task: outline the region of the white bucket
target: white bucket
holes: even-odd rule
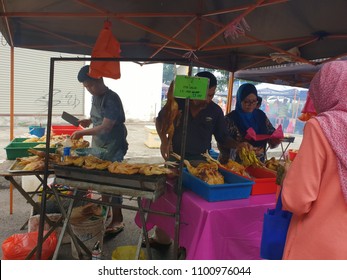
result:
[[[27,192],[32,192],[36,191],[36,190],[41,183],[39,179],[34,175],[31,175],[27,176],[22,176],[21,181],[22,179],[22,188]],[[43,176],[40,177],[43,178]]]
[[[105,230],[104,218],[100,218],[96,219],[90,219],[82,222],[78,224],[71,224],[71,227],[76,236],[85,244],[88,249],[92,251],[93,247],[97,241],[100,241],[100,247],[102,250],[103,242],[103,238]],[[73,258],[78,259],[78,254],[75,245],[71,239],[71,249]],[[81,249],[83,256],[87,256],[83,249]]]

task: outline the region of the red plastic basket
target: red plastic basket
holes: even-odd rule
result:
[[[292,161],[294,160],[298,152],[291,149],[289,150],[288,151],[289,160]]]
[[[55,135],[71,135],[73,132],[84,129],[80,126],[78,127],[71,125],[52,125],[51,128],[52,134]]]
[[[255,183],[252,188],[251,195],[269,194],[276,193],[277,189],[276,178],[277,175],[276,172],[266,168],[248,167],[247,166],[246,171],[252,176]]]

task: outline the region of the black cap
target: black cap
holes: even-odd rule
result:
[[[77,77],[78,81],[82,83],[88,80],[99,80],[94,78],[93,78],[89,76],[89,65],[86,65],[82,67],[79,72]]]
[[[195,76],[208,78],[209,80],[209,88],[215,87],[217,84],[217,80],[215,76],[210,72],[206,71],[204,71],[197,73]]]

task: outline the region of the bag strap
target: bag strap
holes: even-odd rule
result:
[[[282,190],[282,186],[280,186],[280,190],[277,201],[276,205],[275,212],[279,212],[282,211],[282,203],[281,196]]]

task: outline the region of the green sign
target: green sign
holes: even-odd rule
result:
[[[177,75],[175,80],[174,89],[174,97],[187,99],[187,98],[191,99],[200,100],[206,100],[207,96],[207,92],[209,87],[209,80],[208,78],[198,77],[194,77],[181,75]]]

